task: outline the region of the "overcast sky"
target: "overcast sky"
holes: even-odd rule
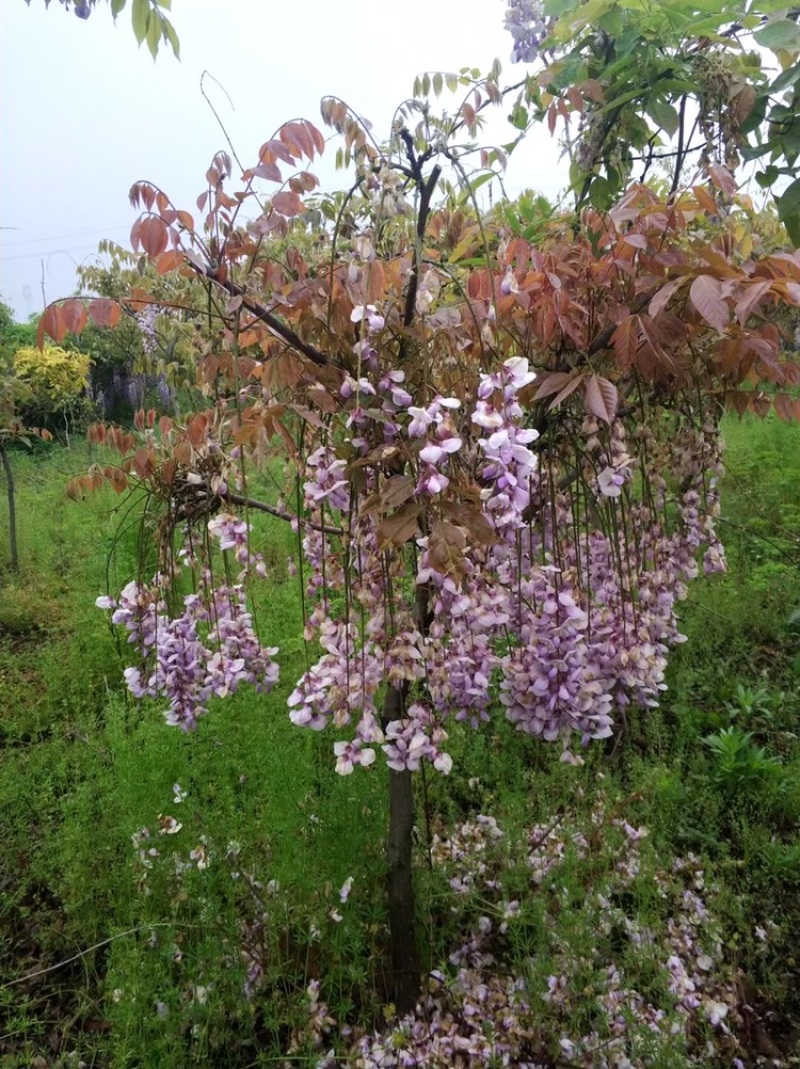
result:
[[[415,76],[426,70],[454,71],[467,64],[486,71],[497,56],[504,65],[502,85],[518,80],[524,71],[509,62],[511,38],[503,28],[504,0],[301,0],[173,0],[173,20],[181,41],[181,62],[162,49],[155,64],[146,48],[138,49],[130,25],[129,2],[115,29],[105,2],[98,5],[89,21],[78,20],[55,0],[47,11],[43,0],[0,0],[0,106],[2,110],[0,154],[0,294],[21,320],[43,308],[42,286],[48,301],[75,290],[75,264],[96,255],[97,241],[106,237],[125,245],[134,216],[126,195],[134,180],[148,178],[168,192],[177,206],[192,209],[210,159],[224,144],[223,135],[198,86],[206,69],[226,90],[207,80],[205,85],[245,165],[254,162],[259,147],[283,121],[304,116],[322,128],[318,104],[324,94],[336,94],[373,123],[378,139],[388,132],[394,108],[410,93]],[[511,161],[507,185],[511,196],[528,186],[553,197],[566,183],[556,144],[542,130]],[[325,163],[314,168],[327,190],[347,186],[347,177],[333,170],[334,142]],[[496,109],[487,144],[512,140],[503,109]]]

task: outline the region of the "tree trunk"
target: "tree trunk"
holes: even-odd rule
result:
[[[412,773],[407,770],[399,771],[389,770],[389,827],[387,847],[387,885],[390,931],[392,980],[392,997],[399,1014],[412,1012],[420,992],[420,978],[417,954],[412,863],[412,839],[414,812]],[[393,720],[399,719],[403,716],[404,696],[402,689],[389,685],[384,702],[382,721],[384,728]]]
[[[0,443],[0,457],[6,478],[9,519],[10,565],[13,571],[19,571],[19,564],[17,542],[15,496],[15,490],[12,470],[9,458],[5,447]]]

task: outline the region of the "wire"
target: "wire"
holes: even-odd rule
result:
[[[95,246],[89,245],[86,245],[69,249],[56,248],[51,250],[44,250],[39,252],[24,254],[16,254],[6,257],[0,255],[0,262],[8,262],[31,258],[40,259],[48,259],[53,256],[60,254],[69,255],[87,250],[93,252],[97,252]]]
[[[89,236],[97,234],[104,234],[110,231],[119,231],[125,229],[130,229],[130,224],[122,224],[113,226],[87,231],[27,239],[20,239],[10,242],[2,241],[3,247],[6,248],[23,244],[29,244],[50,241],[54,242],[77,237]]]

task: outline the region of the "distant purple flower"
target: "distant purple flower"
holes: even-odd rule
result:
[[[520,62],[531,63],[536,59],[541,43],[547,37],[548,25],[545,19],[541,0],[508,0],[508,6],[505,18],[505,28],[511,33],[514,43],[512,53],[512,63]]]

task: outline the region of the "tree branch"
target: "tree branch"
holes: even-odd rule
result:
[[[319,524],[302,518],[295,514],[259,500],[227,491],[218,496],[231,504],[264,512],[288,522],[297,522],[299,526],[315,530],[322,533],[341,536],[346,532],[341,528]]]
[[[307,343],[289,327],[258,302],[248,296],[245,289],[229,281],[219,279],[214,269],[202,266],[189,259],[189,263],[195,272],[213,282],[232,296],[241,296],[243,307],[265,323],[272,331],[318,366],[329,366],[331,362],[329,358],[315,347]]]
[[[423,242],[429,214],[431,198],[441,173],[441,167],[437,164],[432,170],[427,180],[423,183],[421,175],[418,180],[420,191],[420,205],[417,223],[417,238],[420,249]],[[415,256],[406,297],[403,318],[403,327],[408,328],[413,320],[419,280],[419,267],[417,257]]]

